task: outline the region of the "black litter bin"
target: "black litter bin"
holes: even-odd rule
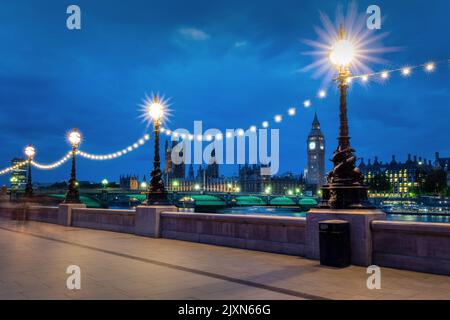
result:
[[[349,222],[341,220],[328,220],[319,222],[319,233],[320,255],[320,261],[321,265],[336,267],[340,267],[340,268],[349,266],[351,261],[350,250],[350,226]]]

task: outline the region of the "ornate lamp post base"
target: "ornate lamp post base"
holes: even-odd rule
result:
[[[350,209],[373,208],[368,199],[368,186],[364,185],[364,177],[356,166],[356,158],[354,154],[354,150],[349,146],[349,136],[341,136],[339,145],[333,156],[334,169],[329,172],[327,179],[329,184],[322,186],[322,201],[319,208],[344,209]]]
[[[168,198],[168,196],[167,192],[164,191],[160,192],[149,192],[147,196],[147,200],[145,200],[143,204],[146,205],[169,205],[171,204]]]
[[[79,192],[76,190],[70,190],[66,193],[65,198],[63,203],[70,204],[77,204],[81,203],[79,195]]]
[[[151,173],[151,179],[147,195],[147,199],[142,203],[145,205],[166,205],[170,204],[167,191],[165,189],[162,179],[162,173],[159,167],[159,162],[157,162],[156,168]]]
[[[319,208],[346,209],[371,209],[375,207],[368,201],[367,193],[368,195],[368,187],[364,185],[348,185],[335,183],[337,184],[333,184],[325,185],[321,188],[322,192],[322,201],[319,206]]]
[[[31,185],[27,184],[25,190],[24,196],[27,198],[32,198],[33,196],[33,189]]]

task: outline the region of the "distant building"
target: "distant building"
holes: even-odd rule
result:
[[[316,112],[312,124],[312,128],[310,133],[307,139],[307,168],[305,171],[305,177],[306,183],[310,185],[315,186],[316,189],[325,183],[325,139],[323,134],[320,128],[320,123],[318,119]]]
[[[19,166],[19,164],[21,164],[25,162],[25,160],[21,158],[14,158],[11,162],[11,163],[13,167],[17,166],[17,168],[12,170],[11,172],[10,179],[10,184],[11,188],[17,189],[21,190],[25,188],[27,175],[27,165],[23,165]]]
[[[206,175],[208,178],[212,178],[215,179],[219,178],[219,166],[217,162],[215,150],[214,148],[211,153],[211,156],[207,165],[206,170]]]
[[[188,178],[190,180],[194,180],[195,178],[194,169],[192,164],[191,163],[189,167]]]
[[[271,194],[278,195],[289,195],[300,194],[304,188],[303,179],[302,175],[298,176],[291,173],[287,173],[277,176],[271,176],[268,182],[269,189]]]
[[[164,172],[163,172],[165,176],[171,176],[173,172],[171,154],[171,149],[169,146],[168,140],[166,140],[165,143],[164,156],[165,154],[164,167]]]
[[[172,160],[173,175],[173,178],[182,179],[186,178],[185,177],[185,162],[184,160],[185,156],[182,151],[179,152],[179,157],[183,159],[183,161],[179,164],[174,164]],[[172,141],[172,149],[177,145],[178,141]]]
[[[127,175],[125,176],[120,176],[119,180],[120,188],[124,190],[139,190],[140,187],[140,183],[138,175]],[[145,181],[145,177],[144,176],[143,181]]]
[[[261,175],[261,165],[247,165],[247,164],[239,168],[239,184],[242,192],[247,193],[256,193],[254,194],[266,193],[284,195],[300,193],[303,189],[303,177],[288,173],[276,176],[269,176]]]
[[[385,175],[391,185],[391,190],[386,194],[402,196],[407,195],[415,190],[421,190],[426,174],[430,172],[434,168],[430,160],[420,157],[415,156],[411,158],[411,154],[408,154],[407,160],[403,163],[396,160],[395,156],[392,156],[392,161],[384,163],[378,160],[378,157],[375,157],[373,164],[369,158],[367,165],[362,158],[359,167],[365,178],[366,183],[369,183],[377,174],[381,174]]]
[[[435,159],[434,166],[437,168],[439,168],[447,172],[447,186],[450,187],[450,157],[445,158],[441,158],[438,151],[435,154]]]
[[[240,187],[242,192],[247,193],[262,193],[268,185],[269,180],[267,176],[261,176],[261,166],[256,164],[250,165],[246,164],[239,167],[238,171],[239,177],[239,181]]]

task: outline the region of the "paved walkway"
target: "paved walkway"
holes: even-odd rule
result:
[[[125,234],[60,226],[35,222],[20,222],[0,220],[0,299],[321,299],[450,299],[450,277],[382,268],[382,290],[369,290],[366,286],[367,275],[365,268],[352,266],[344,269],[321,267],[318,262],[297,257],[163,239],[153,239]],[[68,290],[66,286],[67,277],[66,270],[69,265],[78,265],[81,269],[81,290]]]

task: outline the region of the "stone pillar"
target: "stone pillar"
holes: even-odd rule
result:
[[[154,206],[139,206],[136,208],[135,225],[135,235],[146,236],[155,238],[159,238],[161,229],[160,224],[160,216],[161,212],[172,212],[177,211],[177,207],[168,205],[166,206],[161,206],[156,205]]]
[[[58,223],[59,225],[70,226],[72,225],[72,210],[76,208],[86,208],[86,205],[81,203],[74,204],[66,203],[62,203],[59,205],[58,216]]]
[[[307,244],[307,257],[313,259],[320,259],[319,242],[319,221],[336,219],[348,221],[350,225],[351,259],[351,264],[362,266],[368,266],[372,264],[372,237],[371,222],[374,220],[385,220],[385,213],[376,209],[311,209],[307,214],[306,220],[307,220],[306,230]]]

